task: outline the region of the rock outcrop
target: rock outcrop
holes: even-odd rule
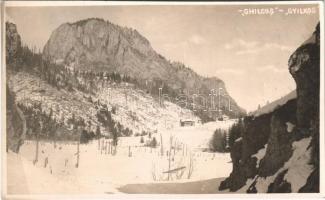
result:
[[[6,61],[7,65],[9,64],[13,65],[17,63],[19,58],[19,53],[22,47],[21,46],[21,38],[19,34],[18,33],[16,25],[12,23],[8,22],[6,22]]]
[[[186,91],[186,93],[193,94],[200,90],[200,94],[202,94],[209,98],[208,94],[214,89],[215,91],[218,87],[222,88],[224,93],[229,96],[223,81],[217,77],[207,78],[201,76],[189,68],[178,62],[171,62],[156,52],[151,46],[150,42],[136,30],[129,28],[121,27],[103,19],[91,18],[72,23],[67,23],[63,24],[53,31],[43,50],[43,57],[57,63],[61,63],[73,69],[80,70],[86,70],[110,72],[115,72],[135,78],[140,83],[149,83],[153,80],[161,80],[162,83],[177,92],[182,91]],[[230,97],[233,113],[242,113],[245,111],[239,107],[234,100]]]
[[[295,120],[296,99],[289,101],[282,106],[274,110],[273,112],[264,114],[257,117],[249,116],[244,119],[244,130],[241,135],[242,139],[234,144],[231,151],[231,155],[233,164],[233,171],[227,179],[221,183],[219,190],[229,189],[232,191],[236,191],[246,185],[248,179],[254,179],[256,176],[263,177],[269,176],[273,174],[282,167],[284,163],[291,155],[291,143],[292,133],[287,132],[286,122],[290,121],[294,124]],[[266,151],[262,159],[258,160],[256,156],[260,150]]]
[[[289,70],[295,81],[297,86],[297,134],[298,138],[311,136],[312,140],[310,146],[312,148],[311,163],[314,167],[312,174],[308,178],[307,182],[299,192],[319,192],[319,128],[320,82],[320,26],[319,22],[311,38],[308,39],[302,46],[298,48],[290,58],[289,63]]]
[[[289,70],[295,81],[297,86],[297,127],[304,130],[301,132],[303,133],[311,127],[311,123],[313,124],[319,121],[319,98],[320,76],[319,78],[320,70],[319,64],[320,60],[319,31],[319,25],[318,25],[312,37],[308,40],[292,54],[289,60]]]
[[[15,103],[15,96],[9,89],[7,85],[7,96],[6,100],[7,104],[6,111],[6,148],[8,152],[9,148],[12,152],[18,153],[21,145],[23,144],[26,132],[26,123],[25,118],[22,112],[17,106]]]
[[[8,151],[9,149],[14,152],[18,153],[19,149],[22,144],[24,140],[24,136],[26,132],[26,122],[23,114],[17,106],[15,102],[15,97],[14,93],[12,93],[7,84],[6,93],[6,136],[7,146],[6,150]],[[15,24],[6,21],[6,61],[7,69],[13,68],[20,64],[19,60],[20,60],[19,54],[22,48],[21,43],[21,38],[17,31],[17,28]]]
[[[222,182],[219,188],[220,190],[229,189],[234,192],[239,190],[250,193],[263,192],[277,193],[290,192],[319,192],[319,106],[320,70],[319,23],[315,31],[310,39],[303,43],[292,55],[289,60],[289,70],[295,80],[297,87],[296,86],[297,97],[288,101],[271,112],[262,114],[257,116],[253,115],[245,118],[244,123],[245,127],[241,134],[242,140],[234,144],[231,151],[231,155],[233,163],[233,170],[230,176],[226,180]]]

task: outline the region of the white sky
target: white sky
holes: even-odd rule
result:
[[[216,76],[224,80],[228,91],[238,104],[248,111],[255,110],[259,104],[264,105],[267,100],[272,101],[288,93],[295,88],[295,84],[288,71],[287,61],[289,57],[300,44],[310,36],[319,20],[318,13],[309,15],[300,14],[292,15],[286,15],[279,13],[272,15],[254,15],[242,16],[238,10],[248,8],[264,8],[277,7],[272,5],[266,6],[240,6],[212,5],[208,6],[104,6],[82,7],[12,7],[6,9],[7,19],[15,23],[24,43],[42,49],[53,30],[63,23],[72,22],[91,17],[103,18],[119,25],[135,28],[150,41],[153,48],[168,59],[174,61],[180,61],[202,75],[207,76]],[[317,7],[314,5],[295,5],[285,6],[276,5],[282,9],[308,7]]]

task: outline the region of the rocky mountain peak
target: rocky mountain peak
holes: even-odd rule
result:
[[[82,20],[72,23],[65,23],[58,27],[52,34],[43,51],[45,57],[53,60],[57,62],[63,62],[66,64],[76,63],[78,66],[85,65],[89,67],[97,67],[94,63],[101,65],[100,67],[107,66],[105,67],[123,66],[126,58],[125,54],[133,54],[137,53],[143,56],[149,56],[153,54],[153,50],[150,45],[149,41],[144,38],[135,30],[128,28],[121,27],[103,19],[93,18]],[[89,66],[92,62],[93,66]]]

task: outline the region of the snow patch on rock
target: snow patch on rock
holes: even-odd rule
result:
[[[313,170],[313,166],[309,164],[310,157],[311,153],[311,148],[308,148],[311,141],[311,137],[305,138],[295,142],[292,144],[293,148],[293,154],[291,158],[285,163],[283,167],[276,172],[273,176],[265,177],[258,177],[256,180],[256,184],[255,186],[258,193],[266,193],[270,184],[274,182],[275,178],[282,172],[285,170],[288,170],[283,179],[291,184],[291,192],[295,193],[299,191],[300,188],[304,186],[309,176]]]
[[[236,191],[236,193],[246,193],[246,192],[251,184],[254,182],[255,178],[249,178],[248,180],[247,178],[245,185],[243,187]]]
[[[264,147],[259,150],[256,154],[252,155],[252,157],[256,157],[257,159],[256,169],[257,167],[258,169],[261,160],[265,155],[267,147],[267,143]]]
[[[290,122],[286,122],[287,128],[287,132],[290,133],[292,132],[295,126],[295,125]]]
[[[288,171],[284,177],[284,180],[287,180],[291,185],[292,192],[298,192],[298,191],[301,187],[305,185],[307,179],[312,172],[313,170],[313,166],[309,164],[311,153],[311,148],[308,148],[311,141],[311,137],[309,137],[293,143],[293,149],[294,151],[292,156],[289,161],[285,163],[284,168],[288,168]]]
[[[238,142],[242,140],[242,137],[240,137],[236,139],[235,142]]]

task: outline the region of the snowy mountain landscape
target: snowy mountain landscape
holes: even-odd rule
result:
[[[7,194],[12,195],[57,195],[160,194],[272,193],[319,193],[319,87],[320,24],[310,32],[312,36],[298,48],[289,58],[287,73],[292,77],[296,85],[295,90],[248,113],[240,106],[227,90],[227,83],[219,77],[202,75],[180,61],[172,61],[158,53],[147,38],[134,28],[121,26],[104,19],[92,17],[61,24],[52,31],[41,51],[24,43],[20,27],[8,20],[6,24],[6,128]]]
[[[72,63],[64,63],[64,70],[60,65],[54,72],[44,66],[39,70],[49,70],[40,76],[34,66],[27,66],[23,69],[15,70],[8,68],[8,86],[15,95],[15,102],[25,115],[27,122],[27,130],[23,133],[25,140],[19,150],[19,156],[9,154],[9,161],[14,165],[20,163],[24,172],[43,173],[45,178],[37,181],[26,177],[27,183],[29,192],[34,193],[56,192],[65,193],[64,188],[69,187],[68,192],[82,193],[83,191],[99,193],[114,193],[119,192],[118,188],[128,184],[172,181],[180,182],[197,181],[228,176],[231,168],[229,153],[215,152],[210,152],[210,141],[216,129],[224,130],[222,134],[225,140],[225,134],[237,119],[228,119],[224,121],[214,121],[202,124],[202,119],[190,108],[183,107],[174,102],[160,99],[158,88],[158,96],[150,92],[154,88],[146,87],[145,89],[135,82],[123,79],[117,81],[115,71],[109,78],[101,73],[87,75],[90,71],[78,73]],[[30,53],[32,58],[43,59],[27,48],[17,46],[17,52]],[[8,43],[16,44],[14,37],[18,32],[8,33]],[[61,180],[57,188],[53,188],[52,184],[42,184],[48,181],[54,182]],[[195,126],[181,126],[182,121],[191,121]],[[14,24],[7,23],[7,29],[17,30]],[[86,181],[75,188],[72,183]],[[204,170],[208,166],[218,165],[220,167]],[[9,182],[9,188],[14,188],[15,182]],[[34,119],[40,120],[42,124],[38,126]],[[86,170],[95,169],[90,176]],[[45,47],[44,51],[47,56],[49,47]],[[62,71],[66,72],[70,75],[64,77]],[[22,176],[13,179],[20,182]],[[82,138],[91,138],[84,141],[81,145]],[[165,172],[173,169],[177,171],[169,173]],[[203,80],[191,70],[188,71]],[[57,60],[54,65],[49,67],[57,67]],[[14,69],[18,63],[12,63]],[[50,76],[58,77],[54,81]],[[107,181],[103,180],[103,176],[107,177]],[[92,185],[90,189],[87,185]]]

